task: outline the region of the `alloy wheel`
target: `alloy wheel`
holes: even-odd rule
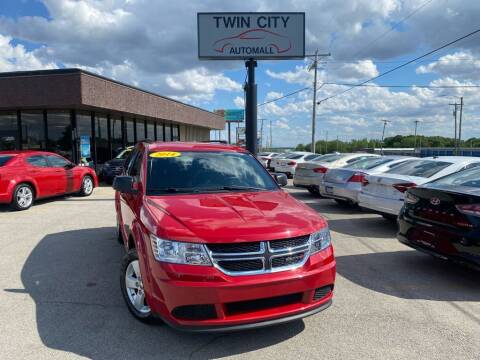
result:
[[[125,282],[128,298],[130,302],[136,310],[143,314],[146,314],[150,312],[150,307],[146,304],[144,288],[139,266],[139,260],[132,260],[128,265],[125,274]]]
[[[23,186],[17,191],[16,196],[16,201],[19,207],[23,208],[27,208],[32,204],[33,198],[33,194],[32,190],[28,187],[27,186]]]

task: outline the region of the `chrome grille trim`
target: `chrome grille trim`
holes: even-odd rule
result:
[[[220,271],[231,276],[257,275],[277,272],[295,269],[304,265],[310,256],[310,236],[309,235],[305,236],[306,240],[304,244],[298,246],[273,249],[270,245],[270,241],[260,241],[260,251],[256,252],[234,253],[224,253],[214,252],[209,249],[207,244],[207,250],[213,265]],[[261,260],[263,264],[263,269],[259,270],[243,271],[230,271],[222,267],[219,263],[225,261],[235,261],[240,262],[244,260]],[[303,254],[301,261],[285,266],[272,266],[272,259],[292,256],[298,254]]]

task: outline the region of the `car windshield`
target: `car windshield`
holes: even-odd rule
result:
[[[4,166],[9,160],[13,158],[13,156],[9,155],[0,155],[0,167]]]
[[[476,188],[480,188],[480,168],[475,167],[471,169],[458,172],[441,178],[436,180],[432,181],[432,183],[445,185],[460,186],[471,187]]]
[[[115,158],[116,159],[126,159],[128,157],[132,150],[130,147],[129,149],[125,149],[120,152]]]
[[[314,159],[314,161],[319,162],[326,163],[330,163],[338,160],[343,156],[340,154],[330,154],[328,155],[323,155],[319,157]]]
[[[279,187],[271,176],[251,155],[243,153],[219,152],[189,152],[173,153],[166,157],[156,157],[159,152],[149,154],[147,173],[147,195],[158,195],[176,193],[194,193],[228,191],[252,191],[275,190]]]
[[[398,175],[414,176],[428,178],[434,175],[453,164],[449,162],[428,160],[416,160],[414,161],[410,161],[389,170],[385,173],[399,174]]]
[[[388,158],[371,158],[367,159],[363,159],[343,166],[343,168],[353,168],[358,169],[369,170],[392,161],[392,159]]]

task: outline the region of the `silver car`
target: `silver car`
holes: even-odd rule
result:
[[[366,175],[379,174],[393,169],[398,165],[417,159],[412,157],[396,156],[384,156],[379,158],[369,158],[356,161],[343,167],[329,170],[325,175],[322,186],[320,188],[320,193],[323,197],[335,199],[338,202],[346,202],[352,204],[358,204],[358,195],[362,188],[362,184]]]
[[[305,162],[298,165],[296,171],[293,182],[294,186],[306,188],[311,194],[319,194],[324,175],[329,169],[341,167],[362,159],[375,157],[379,157],[379,155],[363,153],[344,153],[342,154],[337,153],[333,154],[327,154],[326,156],[315,161]]]

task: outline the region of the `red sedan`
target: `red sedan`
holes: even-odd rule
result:
[[[78,166],[58,154],[41,151],[0,151],[0,203],[9,204],[16,210],[27,210],[33,203],[37,199],[73,193],[77,193],[82,196],[89,196],[93,192],[93,188],[98,186],[98,180],[94,170],[88,167]]]

